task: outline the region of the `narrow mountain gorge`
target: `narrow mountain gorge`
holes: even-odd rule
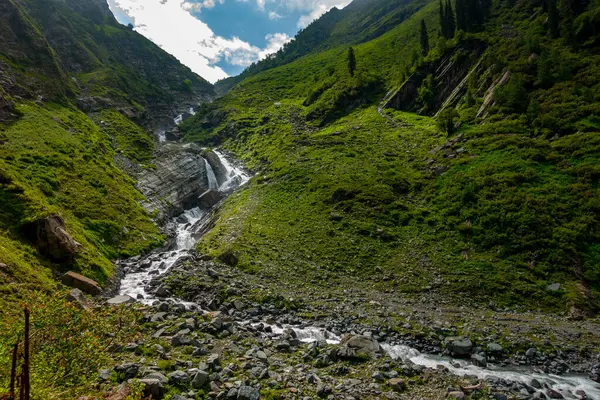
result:
[[[343,9],[333,8],[296,35],[282,49],[213,86],[146,38],[116,21],[105,0],[0,0],[0,399],[15,399],[10,388],[17,374],[17,391],[31,390],[31,398],[48,399],[434,399],[600,399],[600,240],[598,227],[600,160],[600,3],[596,0],[486,0],[424,1],[355,0]],[[31,313],[31,324],[24,323],[23,306]]]

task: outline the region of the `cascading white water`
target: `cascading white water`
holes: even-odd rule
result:
[[[121,281],[120,294],[130,296],[146,304],[150,304],[155,300],[145,289],[146,285],[154,278],[165,273],[182,257],[186,256],[189,250],[193,248],[197,240],[195,234],[201,225],[200,221],[208,216],[208,212],[196,207],[186,211],[172,220],[176,233],[174,250],[154,254],[142,261],[140,265],[139,261],[125,262],[125,264],[130,270]],[[227,172],[227,176],[237,176],[241,178],[234,181],[229,180],[230,184],[226,189],[233,189],[248,181],[247,175],[237,168],[233,167],[222,154],[217,153]],[[205,159],[206,171],[210,189],[220,189],[211,165]]]
[[[227,180],[223,182],[219,188],[220,191],[227,191],[234,187],[240,186],[244,184],[250,180],[250,176],[245,173],[242,169],[238,168],[231,164],[225,156],[216,149],[212,150],[218,157],[221,163],[227,171]]]
[[[209,185],[209,189],[218,189],[219,185],[215,175],[212,167],[209,162],[205,159],[205,163],[207,172],[207,176]]]
[[[405,345],[393,345],[386,343],[381,343],[381,348],[392,358],[406,362],[409,361],[417,365],[434,369],[441,365],[445,367],[453,374],[459,376],[476,376],[481,379],[494,377],[511,382],[518,382],[530,385],[532,380],[536,379],[543,385],[561,393],[567,399],[580,399],[575,393],[579,390],[584,391],[589,399],[600,400],[600,385],[582,376],[572,375],[558,375],[538,373],[524,369],[499,368],[492,366],[485,368],[476,366],[467,361],[454,359],[421,353],[417,350]],[[329,344],[337,344],[341,343],[341,338],[333,333],[324,329],[310,326],[301,328],[289,325],[275,325],[262,323],[263,326],[270,326],[272,335],[279,336],[287,329],[292,329],[300,341],[307,343],[318,341],[325,341]],[[545,388],[538,391],[546,393]],[[260,324],[253,323],[255,327]]]

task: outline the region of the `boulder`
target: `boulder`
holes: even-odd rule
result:
[[[169,380],[172,384],[177,385],[187,385],[190,379],[189,375],[186,372],[182,371],[175,371],[169,374]]]
[[[547,286],[547,288],[548,291],[556,292],[556,291],[560,290],[561,286],[561,284],[559,283],[554,283]]]
[[[163,398],[165,393],[164,387],[160,380],[148,378],[144,378],[139,380],[140,383],[144,385],[144,390],[143,392],[145,396],[152,396],[150,398],[159,400]]]
[[[237,396],[237,400],[259,400],[260,398],[260,391],[257,389],[250,386],[243,385],[238,389]]]
[[[402,392],[406,390],[406,384],[405,380],[398,378],[393,378],[388,381],[388,385],[395,391],[398,392]]]
[[[67,231],[63,219],[58,215],[49,215],[49,216],[39,219],[28,226],[26,229],[32,238],[40,253],[53,261],[60,262],[71,261],[82,245],[74,240]]]
[[[449,338],[447,344],[447,348],[453,353],[460,356],[467,356],[471,354],[473,348],[473,344],[469,338],[463,337],[461,338]]]
[[[119,305],[131,303],[135,302],[135,299],[127,295],[118,295],[114,297],[108,300],[107,299],[107,304],[112,305]]]
[[[200,207],[205,209],[209,209],[218,203],[221,199],[221,195],[218,191],[213,189],[209,189],[203,193],[199,196],[198,200]]]
[[[168,379],[166,376],[159,372],[150,372],[144,376],[144,379],[151,379],[158,380],[161,384],[165,385],[168,383]]]
[[[370,337],[365,336],[361,335],[346,335],[343,340],[341,344],[346,347],[351,348],[357,349],[358,352],[367,353],[374,353],[380,351],[380,346],[378,342]]]
[[[200,389],[207,383],[209,375],[208,373],[202,370],[199,370],[194,376],[191,383],[193,388],[198,389]]]
[[[62,283],[66,285],[80,290],[86,293],[93,295],[98,295],[103,291],[97,282],[80,274],[76,273],[72,271],[70,271],[63,275],[62,279]]]
[[[137,377],[140,367],[140,365],[135,363],[125,363],[114,367],[115,372],[116,372],[122,376],[124,380],[132,379]]]
[[[88,309],[92,306],[91,305],[90,301],[86,298],[84,294],[80,289],[74,288],[75,289],[71,289],[68,295],[68,300],[73,303],[74,303],[79,307],[84,309]]]
[[[464,392],[460,391],[451,391],[453,392],[449,392],[447,396],[449,399],[462,400],[466,399],[466,396]]]

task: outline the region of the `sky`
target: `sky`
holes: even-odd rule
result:
[[[249,65],[277,51],[301,29],[305,27],[333,7],[344,8],[350,0],[108,0],[111,10],[120,23],[133,25],[134,29],[174,56],[199,75],[211,82],[241,73]]]

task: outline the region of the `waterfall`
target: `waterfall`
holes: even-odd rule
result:
[[[218,183],[216,177],[212,168],[209,162],[205,159],[204,159],[206,167],[207,172],[207,176],[209,185],[209,189],[218,189]]]
[[[230,189],[233,187],[237,187],[241,186],[247,182],[251,178],[242,170],[234,166],[229,162],[227,158],[222,155],[217,149],[213,149],[213,152],[216,154],[224,168],[226,169],[228,177],[226,181],[222,183],[218,190],[225,191]]]

